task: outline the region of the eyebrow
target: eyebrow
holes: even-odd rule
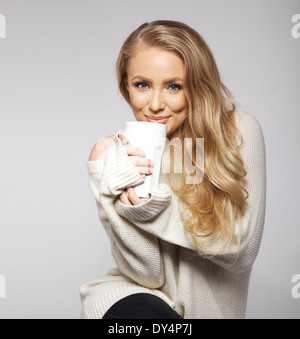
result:
[[[175,78],[171,78],[164,81],[163,84],[168,84],[173,83],[178,81],[182,81],[183,83],[183,79],[179,77],[173,77]],[[152,81],[151,80],[146,78],[146,77],[139,75],[135,76],[130,80],[133,81],[136,79],[140,79],[142,81],[152,83]]]

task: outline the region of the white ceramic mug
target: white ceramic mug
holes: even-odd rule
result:
[[[149,122],[131,121],[125,123],[125,134],[129,142],[133,145],[145,151],[146,155],[146,159],[151,159],[153,162],[153,171],[151,175],[147,175],[143,183],[135,187],[136,194],[141,198],[148,198],[149,194],[153,190],[157,188],[159,183],[160,172],[162,157],[166,142],[167,126],[163,124]]]

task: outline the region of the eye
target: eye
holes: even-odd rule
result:
[[[182,89],[182,86],[177,84],[172,84],[167,88],[170,89],[172,91],[178,91]]]
[[[135,82],[135,87],[142,89],[146,89],[149,88],[148,84],[147,84],[143,82],[137,82],[136,84]]]

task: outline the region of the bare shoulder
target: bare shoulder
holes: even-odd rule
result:
[[[105,158],[106,154],[107,151],[114,137],[114,135],[112,135],[98,141],[93,147],[90,153],[89,160],[89,161],[93,161],[102,160]]]

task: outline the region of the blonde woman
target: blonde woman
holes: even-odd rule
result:
[[[187,179],[191,174],[183,167],[182,173],[175,173],[174,166],[180,159],[171,151],[171,173],[162,173],[158,189],[152,192],[147,200],[140,199],[133,188],[144,181],[146,175],[151,175],[153,163],[140,149],[127,143],[119,132],[98,142],[92,149],[88,163],[90,186],[98,207],[100,219],[110,239],[113,257],[117,267],[108,272],[105,278],[88,283],[81,288],[82,308],[82,318],[125,319],[152,318],[245,318],[248,286],[252,267],[259,249],[264,226],[266,191],[265,147],[263,133],[257,120],[250,114],[237,111],[231,94],[221,81],[217,66],[211,51],[199,33],[185,24],[173,21],[155,21],[141,26],[128,37],[121,50],[117,63],[117,72],[120,91],[131,107],[136,120],[166,124],[168,141],[179,140],[191,139],[204,138],[204,169],[196,163],[196,148],[191,144],[184,149],[198,172],[203,174],[203,181],[190,183]]]

